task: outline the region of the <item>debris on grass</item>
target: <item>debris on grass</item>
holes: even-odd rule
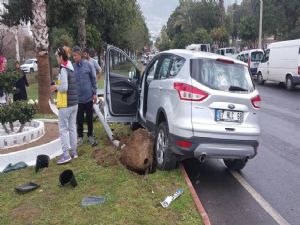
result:
[[[106,199],[104,196],[88,196],[90,197],[86,197],[82,200],[81,205],[84,207],[94,205],[101,204],[105,203]]]
[[[170,203],[180,196],[181,195],[183,194],[183,190],[184,189],[181,188],[177,189],[175,193],[171,196],[167,196],[164,200],[165,201],[160,202],[161,206],[164,208],[165,208],[169,207]]]

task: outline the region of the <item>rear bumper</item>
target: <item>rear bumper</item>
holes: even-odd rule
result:
[[[257,150],[259,143],[255,140],[232,140],[224,139],[206,138],[196,137],[188,138],[184,138],[174,135],[170,134],[171,148],[173,152],[177,155],[179,159],[195,158],[199,158],[202,156],[209,158],[216,158],[225,159],[223,158],[234,159],[253,158],[257,154]],[[176,143],[178,140],[191,142],[192,146],[189,148],[182,148],[177,146]]]
[[[296,76],[293,76],[293,84],[295,85],[299,85],[300,83],[300,75]]]

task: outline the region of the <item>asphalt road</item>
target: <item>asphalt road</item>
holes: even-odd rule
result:
[[[290,224],[295,225],[300,225],[300,86],[293,92],[286,91],[283,86],[273,83],[269,83],[262,86],[257,86],[262,98],[262,107],[260,118],[261,133],[259,151],[258,155],[253,159],[249,161],[247,165],[240,174],[264,199],[268,203]],[[225,224],[232,225],[256,225],[260,224],[267,225],[278,224],[257,202],[246,190],[232,175],[226,168],[220,160],[207,160],[203,165],[196,160],[189,160],[184,162],[185,167],[194,186],[206,210],[213,225]]]

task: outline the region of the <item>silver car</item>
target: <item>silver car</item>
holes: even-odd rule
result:
[[[247,64],[237,60],[214,54],[203,52],[194,52],[187,50],[171,50],[160,53],[154,57],[141,74],[131,59],[123,51],[109,45],[106,56],[106,69],[105,92],[105,117],[108,122],[123,122],[138,123],[155,134],[155,155],[157,167],[162,170],[174,169],[178,161],[193,157],[203,161],[207,158],[214,158],[223,159],[225,164],[229,169],[240,170],[246,165],[247,161],[257,154],[259,131],[258,119],[261,99],[251,79]]]

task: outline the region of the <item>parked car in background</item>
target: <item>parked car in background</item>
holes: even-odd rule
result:
[[[249,50],[243,51],[238,54],[237,59],[248,64],[248,67],[250,71],[252,76],[256,77],[257,73],[257,68],[259,64],[263,57],[264,53],[265,52],[261,49],[253,49]]]
[[[25,61],[25,63],[20,66],[21,70],[25,72],[26,73],[32,73],[38,71],[37,63],[37,59],[33,58],[34,59],[29,59]]]
[[[293,90],[295,86],[300,84],[300,39],[295,40],[285,41],[270,44],[267,49],[261,62],[258,67],[258,83],[262,85],[266,81],[273,81],[283,83],[285,83],[287,90]]]
[[[186,48],[186,49],[196,51],[210,52],[210,44],[190,44],[192,45],[188,45]]]
[[[224,48],[220,48],[217,50],[217,54],[225,56],[232,58],[236,58],[237,55],[236,50],[234,47],[228,47]]]
[[[223,159],[225,164],[229,169],[240,170],[246,165],[247,161],[257,154],[259,131],[258,118],[261,100],[258,92],[253,84],[247,65],[238,60],[211,53],[182,50],[172,50],[161,52],[152,59],[146,67],[142,75],[133,62],[124,52],[110,45],[107,50],[106,61],[110,63],[115,56],[122,56],[123,61],[116,62],[106,71],[105,100],[104,114],[108,122],[138,123],[152,132],[155,136],[155,158],[158,169],[169,170],[175,168],[178,161],[193,157],[203,161],[207,158],[214,158]]]

